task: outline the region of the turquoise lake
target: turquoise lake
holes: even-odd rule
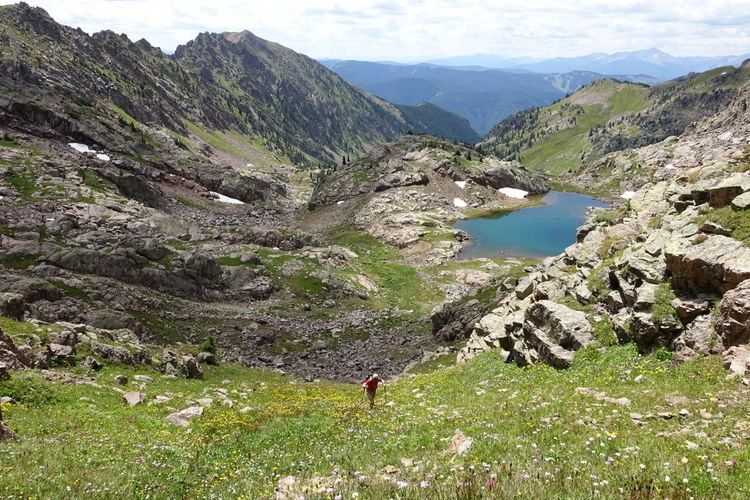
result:
[[[575,242],[577,228],[583,224],[589,207],[609,207],[606,203],[584,194],[552,191],[542,198],[543,205],[525,208],[510,213],[459,221],[454,226],[470,234],[471,242],[459,253],[459,259],[469,259],[481,257],[506,256],[545,257],[559,254],[568,246]]]

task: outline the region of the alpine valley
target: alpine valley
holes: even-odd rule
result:
[[[319,62],[248,32],[202,33],[170,53],[108,30],[93,34],[59,24],[42,9],[23,4],[0,6],[0,498],[102,498],[748,498],[750,489],[750,63],[715,68],[662,82],[640,75],[615,77],[572,69],[563,73],[481,72],[430,65],[409,67],[429,84],[400,81],[402,69],[391,65],[389,78],[371,80],[380,71],[350,62]],[[592,194],[612,207],[589,210],[570,247],[546,258],[503,252],[477,259],[457,258],[471,242],[455,221],[533,209],[550,190]],[[468,107],[460,87],[476,77],[485,85],[513,84],[513,101]],[[371,411],[358,384],[375,370],[386,381]],[[451,84],[430,95],[430,81],[450,73]],[[347,70],[371,79],[361,86]]]

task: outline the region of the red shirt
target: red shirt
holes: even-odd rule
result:
[[[372,377],[368,377],[363,383],[366,387],[367,392],[368,391],[376,391],[379,383],[383,382],[383,379],[379,377],[373,379]]]

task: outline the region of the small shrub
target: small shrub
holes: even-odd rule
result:
[[[13,398],[16,402],[29,407],[37,407],[52,403],[55,399],[54,394],[49,385],[35,378],[24,376],[17,376],[12,379],[0,382],[0,394]]]
[[[199,350],[202,352],[208,352],[216,355],[218,347],[215,339],[213,335],[209,335],[199,346]]]
[[[652,308],[652,315],[655,321],[662,324],[676,321],[678,317],[675,307],[671,303],[676,297],[669,284],[667,283],[662,283],[655,291],[655,302]]]

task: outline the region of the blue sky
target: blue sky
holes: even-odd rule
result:
[[[43,7],[58,21],[91,33],[104,29],[127,34],[134,40],[144,38],[170,52],[202,31],[238,31],[247,29],[264,38],[277,42],[314,57],[410,61],[477,53],[486,53],[507,57],[547,57],[581,55],[598,51],[610,52],[642,49],[654,46],[676,55],[722,55],[750,53],[750,0],[663,1],[659,0],[492,1],[404,0],[325,0],[312,2],[295,0],[213,0],[209,2],[185,0],[27,0],[31,4]]]

